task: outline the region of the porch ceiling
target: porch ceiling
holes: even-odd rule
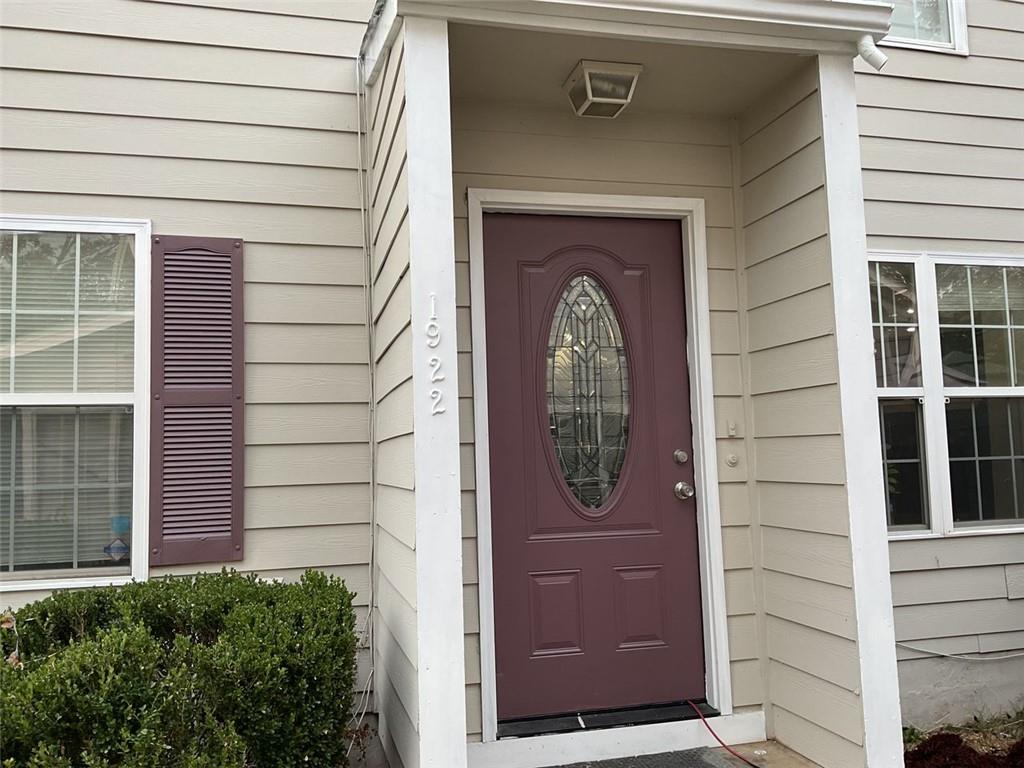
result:
[[[451,66],[451,91],[453,99],[486,99],[561,105],[570,110],[561,85],[580,58],[643,64],[643,68],[629,112],[670,112],[724,116],[736,115],[764,96],[767,91],[790,76],[807,61],[807,55],[694,46],[542,32],[510,28],[452,24],[449,31]]]

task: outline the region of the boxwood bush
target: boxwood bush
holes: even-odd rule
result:
[[[279,768],[301,766],[333,768],[347,764],[345,730],[351,716],[356,670],[356,633],[351,594],[340,580],[310,570],[299,583],[285,584],[226,571],[187,578],[168,578],[120,587],[61,591],[5,617],[0,630],[0,752],[3,767],[56,768]]]

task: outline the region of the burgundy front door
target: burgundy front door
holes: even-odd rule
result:
[[[667,703],[706,695],[695,500],[676,496],[676,483],[694,484],[685,333],[681,230],[678,221],[485,213],[484,244],[493,573],[498,719],[502,720]]]

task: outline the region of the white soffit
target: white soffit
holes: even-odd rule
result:
[[[731,47],[813,53],[856,53],[858,40],[866,34],[876,41],[888,34],[892,4],[870,0],[585,0],[491,0],[483,4],[477,0],[378,0],[362,48],[366,61],[365,73],[368,84],[376,78],[378,54],[390,44],[398,16],[421,16],[446,19],[450,21],[642,40],[661,40],[716,47]]]

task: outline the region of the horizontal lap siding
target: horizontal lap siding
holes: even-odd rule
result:
[[[392,765],[414,768],[418,763],[417,607],[414,496],[411,313],[409,282],[408,194],[405,173],[405,81],[403,59],[403,39],[400,35],[389,53],[368,100],[371,218],[373,288],[371,310],[374,326],[375,408],[376,528],[375,654],[381,682],[377,687],[382,741]]]
[[[944,661],[940,657],[946,654],[995,659],[1005,655],[1013,657],[1024,649],[1024,534],[996,535],[890,542],[890,552],[897,647],[903,691],[904,718],[915,725],[928,726],[948,713],[942,701],[964,702],[961,709],[993,711],[1011,706],[1022,695],[1019,683],[1005,691],[998,687],[1020,677],[1024,666],[1019,658],[973,665],[965,660]],[[1002,680],[972,683],[972,676],[1002,666]],[[919,681],[921,676],[942,681],[943,695]],[[955,718],[967,716],[971,713],[954,709],[948,716]]]
[[[356,592],[360,626],[365,625],[370,587],[369,390],[362,245],[358,196],[355,59],[369,9],[362,3],[347,4],[354,14],[323,18],[311,13],[319,3],[294,3],[288,14],[266,13],[283,5],[249,0],[183,4],[126,1],[33,3],[16,0],[4,3],[0,36],[0,208],[11,213],[151,218],[156,233],[237,237],[245,239],[246,452],[245,559],[234,566],[272,578],[297,579],[309,566],[340,576]],[[195,565],[154,569],[154,573],[190,573]],[[39,594],[14,595],[16,603]]]
[[[852,577],[839,396],[819,102],[813,66],[799,74],[740,120],[739,176],[745,269],[746,360],[748,364],[754,452],[753,487],[759,522],[754,545],[763,584],[766,697],[770,727],[778,739],[824,765],[859,767],[864,759]]]
[[[457,293],[460,364],[460,437],[462,448],[465,619],[468,739],[479,740],[482,731],[481,718],[479,611],[477,569],[474,438],[471,361],[467,187],[590,193],[700,197],[706,201],[716,434],[718,438],[719,467],[734,703],[739,707],[760,705],[763,700],[756,627],[745,447],[746,424],[742,398],[731,156],[731,127],[727,120],[667,117],[627,113],[614,121],[580,121],[564,111],[525,105],[460,101],[453,105],[453,160],[456,227]],[[732,453],[741,457],[736,467],[730,467],[724,459]]]
[[[887,48],[890,61],[881,75],[858,64],[857,86],[869,247],[880,249],[1016,255],[1024,256],[1024,6],[1003,0],[967,2],[969,58]],[[1024,556],[1024,534],[890,542],[892,584],[897,638],[905,718],[925,726],[939,714],[926,685],[913,684],[912,672],[932,665],[924,677],[947,680],[958,689],[937,698],[962,699],[978,709],[1001,706],[962,676],[981,673],[966,662],[941,662],[935,655],[1018,652],[1024,649],[1024,599],[1012,591],[1013,580]]]
[[[1020,25],[1021,4],[1004,0],[967,3],[969,57],[887,48],[890,61],[881,75],[858,63],[857,86],[869,247],[883,249],[926,250],[1024,255],[1024,54],[1024,29]]]

